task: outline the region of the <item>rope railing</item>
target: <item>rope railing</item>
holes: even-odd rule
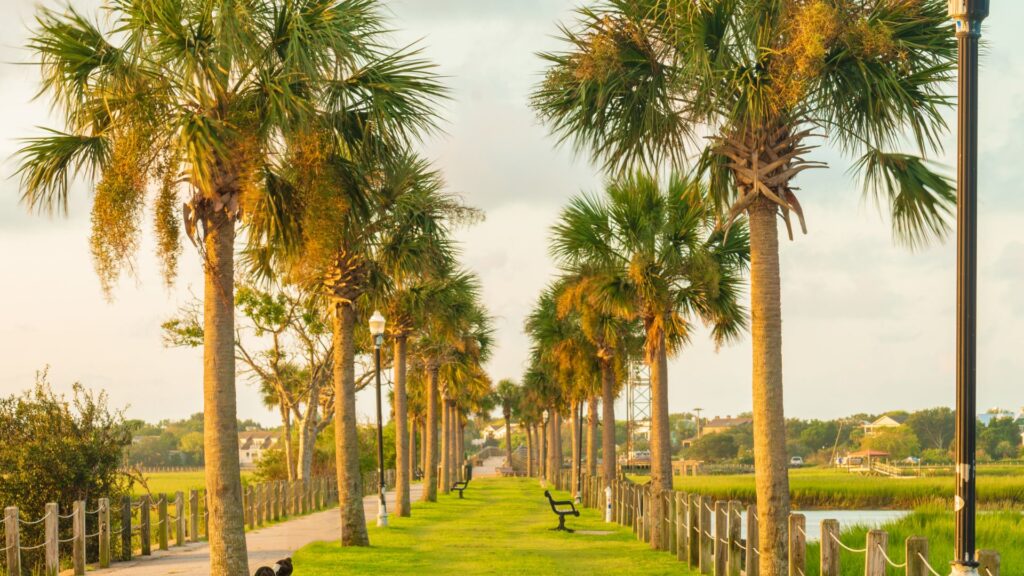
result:
[[[916,553],[925,566],[933,576],[940,576],[940,574],[933,568],[921,552]],[[992,576],[990,571],[988,576]]]
[[[898,564],[891,559],[886,552],[885,548],[879,544],[875,544],[877,548],[887,563],[891,566],[898,569],[905,568],[907,565],[907,560],[902,563]]]
[[[833,534],[829,532],[829,535],[839,546],[848,551],[854,553],[862,554],[867,552],[867,548],[862,549],[858,549],[850,547],[845,544],[838,538]]]

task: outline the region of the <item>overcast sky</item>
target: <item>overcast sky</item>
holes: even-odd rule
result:
[[[556,47],[552,35],[576,2],[555,0],[397,0],[389,3],[399,42],[421,40],[426,55],[438,63],[455,97],[444,109],[445,133],[425,142],[422,149],[444,172],[451,189],[487,212],[487,221],[461,233],[466,264],[482,277],[486,304],[497,320],[497,350],[488,368],[495,379],[521,376],[529,347],[521,325],[539,291],[556,273],[547,254],[548,230],[565,201],[577,192],[598,190],[601,173],[587,162],[558,147],[528,107],[528,96],[544,68],[535,52]],[[105,301],[92,267],[88,248],[90,191],[84,183],[76,186],[69,218],[30,216],[20,204],[13,155],[20,138],[38,133],[37,125],[53,125],[45,102],[31,101],[38,87],[38,69],[15,64],[30,59],[23,46],[38,1],[5,0],[0,39],[0,280],[0,396],[30,387],[36,371],[48,365],[55,388],[66,391],[74,381],[108,391],[114,406],[128,406],[128,415],[149,420],[183,417],[202,409],[200,351],[163,349],[159,326],[192,292],[202,292],[201,272],[196,254],[185,252],[178,285],[168,291],[161,282],[148,236],[137,263],[137,277],[121,283],[112,302]],[[832,167],[801,176],[797,183],[811,233],[781,245],[783,292],[786,414],[807,418],[950,405],[954,402],[955,253],[952,241],[914,253],[892,244],[887,223],[848,174],[849,161],[826,149],[818,155]],[[1021,181],[1024,152],[1024,41],[1015,28],[1024,20],[1024,2],[1000,2],[983,30],[989,45],[982,70],[979,307],[979,408],[1024,406],[1024,296],[1024,196]],[[673,412],[702,407],[708,417],[750,410],[750,338],[717,352],[702,335],[670,363],[670,407]],[[240,416],[275,424],[276,416],[262,407],[252,384],[242,381],[238,386]],[[370,414],[372,398],[368,394],[359,398],[361,414]],[[954,141],[947,137],[946,165],[955,159]],[[96,6],[97,0],[75,0],[76,7]]]

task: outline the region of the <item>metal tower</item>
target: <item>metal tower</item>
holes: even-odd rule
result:
[[[651,396],[650,373],[648,365],[640,359],[634,359],[629,362],[627,382],[627,424],[626,447],[626,466],[631,468],[636,464],[634,461],[636,440],[641,439],[649,440],[651,425]],[[645,464],[649,465],[649,458]]]

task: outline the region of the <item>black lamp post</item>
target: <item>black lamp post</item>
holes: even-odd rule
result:
[[[377,525],[381,527],[388,527],[388,517],[385,498],[386,486],[384,464],[382,404],[381,383],[381,349],[386,322],[384,317],[379,311],[375,311],[369,321],[369,328],[374,340],[375,362],[377,437],[379,496],[379,506],[377,518]]]
[[[948,13],[955,22],[958,47],[958,86],[957,253],[956,437],[955,446],[956,477],[955,512],[955,540],[953,574],[977,574],[975,537],[976,496],[976,335],[977,233],[977,178],[978,50],[982,21],[989,13],[989,0],[949,0]]]
[[[578,505],[581,501],[582,481],[582,465],[583,443],[582,437],[583,423],[583,403],[581,400],[576,408],[577,412],[577,430],[575,431],[577,435],[577,446],[576,479],[576,495],[575,500]]]

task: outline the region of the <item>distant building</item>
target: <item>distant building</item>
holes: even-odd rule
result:
[[[701,435],[708,435],[723,432],[742,425],[752,423],[752,418],[744,417],[739,417],[735,418],[729,417],[723,418],[717,417],[704,424],[701,428]]]
[[[241,467],[245,468],[254,467],[260,459],[265,451],[278,447],[280,443],[280,437],[279,433],[271,431],[246,431],[239,434],[239,460]]]
[[[870,436],[884,429],[895,428],[902,426],[907,417],[904,415],[884,415],[869,423],[866,422],[861,425],[864,431],[865,436]]]

